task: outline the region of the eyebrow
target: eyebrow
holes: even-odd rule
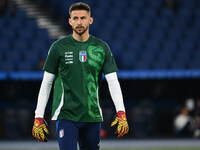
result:
[[[86,18],[86,16],[81,16],[80,18],[82,19]],[[73,19],[75,19],[79,18],[78,16],[74,16]]]

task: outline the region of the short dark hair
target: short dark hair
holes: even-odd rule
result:
[[[90,15],[91,14],[91,10],[89,5],[85,3],[81,2],[77,2],[77,3],[72,4],[69,9],[69,14],[71,18],[71,12],[75,10],[86,10],[89,14]]]

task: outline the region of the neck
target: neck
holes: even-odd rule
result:
[[[85,32],[84,34],[80,35],[75,32],[74,31],[72,35],[75,40],[82,42],[84,42],[88,40],[90,35],[89,36],[89,32]]]

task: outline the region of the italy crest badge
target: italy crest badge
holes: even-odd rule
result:
[[[86,51],[80,51],[79,54],[79,59],[81,62],[85,62],[87,58],[87,54]]]

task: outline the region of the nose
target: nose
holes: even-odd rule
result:
[[[79,20],[77,22],[79,26],[81,23],[81,19],[77,19]]]

